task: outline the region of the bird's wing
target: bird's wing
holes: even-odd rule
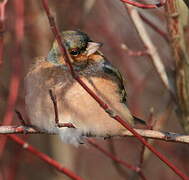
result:
[[[105,60],[104,59],[103,68],[104,72],[105,72],[117,78],[118,80],[120,92],[121,98],[120,96],[120,101],[126,105],[127,107],[127,103],[126,100],[127,96],[125,88],[125,79],[124,79],[119,71],[119,70],[112,66],[112,65],[109,61]],[[137,122],[141,123],[145,125],[146,125],[146,122],[143,120],[137,117],[133,116],[133,117],[136,123]]]
[[[117,80],[120,92],[120,101],[126,105],[127,105],[126,100],[127,95],[124,83],[125,81],[125,80],[122,76],[118,69],[116,69],[104,56],[103,68],[104,72],[109,74],[110,75],[115,76],[113,77],[118,79]]]

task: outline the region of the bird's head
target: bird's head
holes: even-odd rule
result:
[[[63,31],[61,34],[62,37],[67,50],[72,58],[72,63],[80,64],[85,63],[86,63],[90,55],[94,54],[100,48],[102,44],[100,43],[93,42],[86,33],[79,31]],[[64,59],[63,59],[57,43],[57,41],[55,41],[49,53],[48,54],[47,60],[54,64],[59,65],[65,64],[65,63]]]

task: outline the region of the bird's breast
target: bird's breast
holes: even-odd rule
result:
[[[68,70],[61,69],[60,67],[53,67],[45,66],[42,64],[34,69],[29,73],[25,80],[26,94],[26,103],[27,111],[32,123],[42,129],[53,130],[55,126],[55,122],[54,117],[55,117],[53,104],[49,94],[49,89],[52,89],[56,95],[57,99],[59,117],[59,121],[63,123],[70,122],[77,128],[81,129],[85,133],[91,133],[97,135],[105,135],[120,134],[124,129],[118,122],[109,117],[109,116],[100,106],[81,86],[78,82],[73,79]],[[98,67],[91,67],[84,71],[79,73],[82,81],[99,97],[106,103],[117,113],[121,115],[126,121],[132,123],[132,117],[129,111],[125,105],[120,102],[119,88],[115,80],[113,80],[110,76],[106,74]]]

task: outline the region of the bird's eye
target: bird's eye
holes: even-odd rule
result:
[[[79,54],[80,52],[77,50],[73,50],[69,53],[74,56],[75,56]]]

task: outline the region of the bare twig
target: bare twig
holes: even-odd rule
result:
[[[18,144],[24,149],[33,154],[40,159],[53,167],[60,172],[61,172],[68,176],[69,177],[74,180],[82,180],[84,179],[80,177],[74,173],[70,170],[64,167],[56,161],[51,158],[47,155],[37,150],[37,149],[30,145],[26,142],[24,141],[20,138],[15,135],[8,135],[8,136],[10,139]]]
[[[15,114],[16,113],[18,118],[23,126],[26,126],[27,125],[21,113],[17,110],[15,110]]]
[[[6,5],[8,1],[9,0],[5,0],[1,2],[0,5],[0,66],[3,62],[3,56],[4,44],[4,40],[3,40],[4,38],[5,24],[4,25],[5,15],[5,11]]]
[[[21,54],[21,44],[23,39],[24,31],[23,25],[24,23],[24,4],[23,0],[19,1],[14,1],[15,12],[16,16],[15,23],[15,34],[16,40],[14,56],[12,56],[12,60],[11,64],[13,69],[12,71],[9,88],[9,94],[7,102],[7,106],[3,121],[3,125],[4,123],[6,125],[11,124],[13,117],[16,101],[17,99],[20,82],[21,74],[21,63],[22,59]],[[0,158],[2,154],[6,143],[6,137],[5,137],[1,140],[0,149]]]
[[[153,66],[154,64],[155,69],[157,72],[164,85],[169,91],[172,95],[173,94],[175,93],[170,84],[169,81],[166,71],[159,54],[155,46],[151,40],[145,28],[141,18],[139,14],[136,9],[132,8],[132,7],[125,4],[125,8],[126,7],[131,18],[133,22],[140,37],[144,44],[144,46],[148,48],[148,52],[149,56],[152,60]]]
[[[148,122],[147,126],[148,130],[153,130],[154,124],[155,126],[153,119],[154,121],[153,116],[153,112],[154,112],[152,108],[150,111],[150,115],[147,122]],[[142,144],[140,155],[139,167],[141,168],[143,164],[144,160],[144,156],[146,147],[143,145]],[[149,140],[147,139],[146,139],[147,141]]]
[[[119,173],[120,176],[125,179],[128,175],[128,172],[123,168],[121,164],[118,163],[112,159],[112,164],[114,167],[117,173]],[[116,139],[112,138],[109,138],[108,141],[107,145],[109,150],[111,154],[117,157],[118,155],[117,150],[116,152],[116,147],[118,147],[114,144],[114,140]],[[133,172],[136,173],[136,171]]]
[[[126,162],[118,158],[109,152],[107,151],[103,148],[97,144],[92,140],[88,139],[88,140],[87,142],[97,149],[111,159],[116,162],[122,165],[127,168],[132,170],[138,173],[139,173],[139,174],[141,178],[141,179],[145,180],[146,179],[143,174],[140,168],[136,166],[134,166],[130,164],[129,164]]]
[[[140,135],[147,138],[156,139],[172,142],[178,142],[185,143],[189,143],[189,135],[184,135],[171,132],[165,132],[150,130],[145,130],[137,129],[137,130],[135,129]],[[125,132],[124,130],[123,135],[132,136],[133,136],[130,132],[126,131]]]
[[[183,26],[184,26],[183,22],[182,22],[185,17],[181,17],[181,13],[184,9],[179,6],[180,1],[178,0],[167,0],[167,2],[165,8],[168,15],[167,14],[168,29],[171,41],[170,42],[172,47],[173,57],[175,58],[176,72],[176,79],[177,93],[180,110],[179,116],[181,125],[182,125],[186,132],[189,132],[189,55],[186,46],[185,39],[183,31]]]
[[[22,126],[0,126],[0,134],[43,134],[48,132],[41,131],[39,131],[35,128],[32,128],[34,127],[27,125],[29,126],[24,126],[20,125]]]
[[[156,32],[162,36],[168,43],[169,41],[168,34],[161,29],[160,30],[160,26],[159,28],[155,23],[151,21],[141,13],[139,11],[139,14],[142,20],[147,24]]]
[[[55,120],[56,125],[61,128],[61,127],[76,128],[72,125],[74,124],[68,123],[60,123],[59,121],[59,117],[58,108],[56,96],[50,88],[49,92],[51,99],[53,103],[54,108]]]
[[[122,1],[124,3],[134,6],[139,8],[148,9],[152,9],[161,7],[166,3],[164,2],[159,1],[161,2],[154,4],[143,4],[135,1],[129,0],[119,0]]]
[[[54,95],[53,92],[50,88],[49,92],[51,99],[53,103],[54,109],[55,118],[55,122],[59,128],[59,119],[58,115],[59,117],[57,102],[55,93]]]
[[[158,140],[162,140],[167,142],[171,142],[184,143],[189,144],[189,135],[187,135],[171,132],[166,132],[153,130],[135,129],[134,129],[137,133],[146,138],[154,139]],[[31,126],[0,126],[0,134],[22,134],[26,133],[29,134],[53,134],[45,131],[40,131],[35,128]],[[120,133],[120,137],[128,136],[133,137],[134,135],[130,132],[127,130],[125,130],[121,135]],[[70,124],[65,124],[64,128],[65,127],[70,127]],[[94,137],[91,135],[87,137]]]
[[[188,8],[189,8],[189,1],[187,0],[183,0]]]

